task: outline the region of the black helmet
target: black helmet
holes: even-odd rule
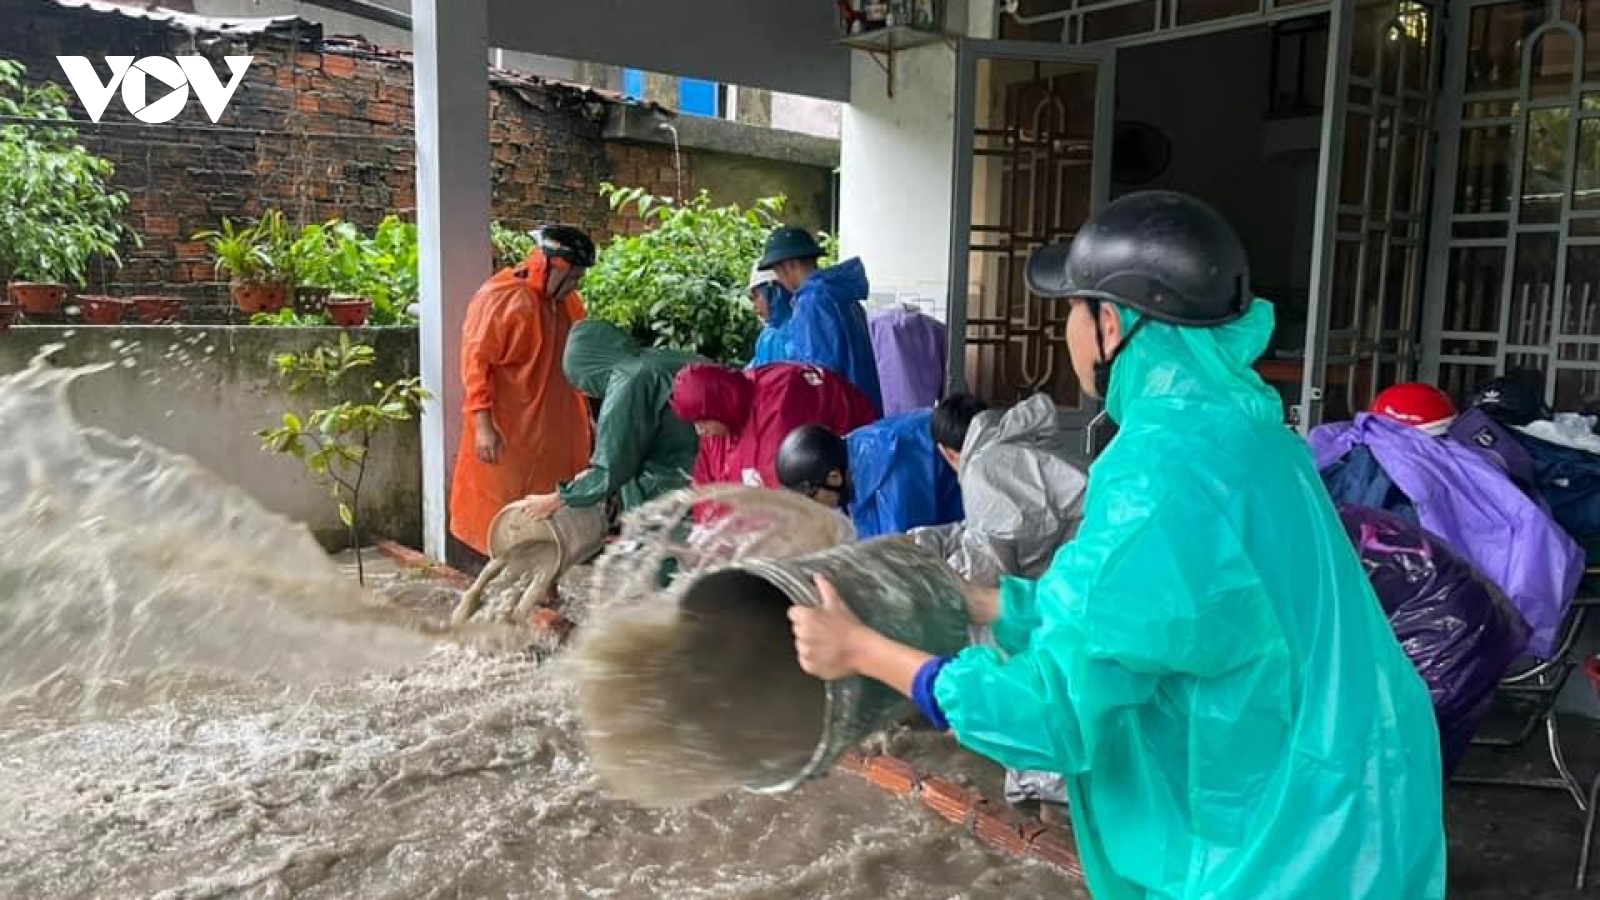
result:
[[[1075,297],[1108,301],[1136,310],[1154,320],[1177,325],[1206,327],[1222,325],[1242,317],[1252,303],[1248,259],[1238,235],[1213,208],[1194,198],[1167,190],[1133,193],[1116,200],[1083,226],[1070,245],[1058,244],[1040,248],[1030,256],[1026,276],[1030,291],[1046,298]]]
[[[561,258],[580,268],[592,268],[598,259],[594,242],[582,229],[569,225],[554,224],[542,227],[538,232],[538,245],[548,257]]]
[[[1550,412],[1537,388],[1526,379],[1512,376],[1501,376],[1481,384],[1469,395],[1468,406],[1482,410],[1495,420],[1513,426],[1524,426],[1536,421],[1550,418]]]
[[[822,426],[808,425],[793,430],[784,440],[778,451],[775,469],[780,482],[786,489],[812,496],[826,487],[829,475],[837,470],[842,474],[848,471],[848,451],[846,441]]]

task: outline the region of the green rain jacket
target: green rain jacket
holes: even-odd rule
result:
[[[1115,361],[1107,406],[1121,431],[1091,471],[1082,528],[1037,582],[1007,577],[995,637],[1011,658],[975,646],[945,665],[933,693],[961,743],[1011,768],[1052,771],[1066,775],[1076,836],[1088,884],[1096,900],[1430,900],[1445,897],[1445,844],[1438,737],[1427,690],[1401,650],[1331,505],[1304,442],[1282,425],[1281,400],[1250,368],[1273,332],[1273,308],[1259,299],[1243,320],[1209,331],[1148,322]]]
[[[593,455],[588,470],[558,490],[565,505],[580,508],[602,503],[611,493],[620,493],[624,510],[634,508],[670,491],[688,486],[698,450],[698,438],[692,426],[679,419],[667,406],[678,369],[698,359],[690,354],[658,349],[642,350],[632,338],[609,323],[589,319],[575,325],[568,336],[562,367],[568,382],[585,394],[601,401]]]

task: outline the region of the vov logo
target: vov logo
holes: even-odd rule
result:
[[[231,81],[223,86],[208,59],[202,56],[158,57],[108,56],[105,60],[111,72],[110,81],[102,82],[89,58],[81,56],[57,56],[58,61],[92,121],[98,123],[119,86],[123,103],[130,113],[141,121],[152,124],[169,123],[187,107],[191,87],[211,120],[217,124],[252,61],[254,56],[230,56],[224,58],[231,73]],[[166,91],[156,99],[150,99],[152,80],[157,90]]]

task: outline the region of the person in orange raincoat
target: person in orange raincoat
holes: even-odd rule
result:
[[[456,462],[450,506],[451,533],[478,554],[487,556],[489,523],[504,506],[533,494],[547,494],[578,474],[588,463],[594,436],[586,398],[565,379],[561,367],[570,328],[586,316],[577,288],[597,257],[593,241],[578,228],[557,225],[541,230],[537,247],[522,265],[500,271],[484,284],[471,301],[463,331],[461,362],[465,390],[463,435]]]

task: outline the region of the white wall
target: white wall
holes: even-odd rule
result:
[[[862,257],[872,283],[874,305],[887,305],[900,299],[918,302],[943,319],[947,296],[954,141],[955,53],[948,45],[938,44],[902,53],[896,59],[895,97],[887,97],[885,74],[871,58],[859,53],[853,61],[851,103],[844,110],[839,217],[842,254]]]
[[[836,140],[840,138],[842,126],[842,105],[834,102],[784,93],[772,93],[771,98],[771,113],[770,126],[775,129],[797,132]]]

